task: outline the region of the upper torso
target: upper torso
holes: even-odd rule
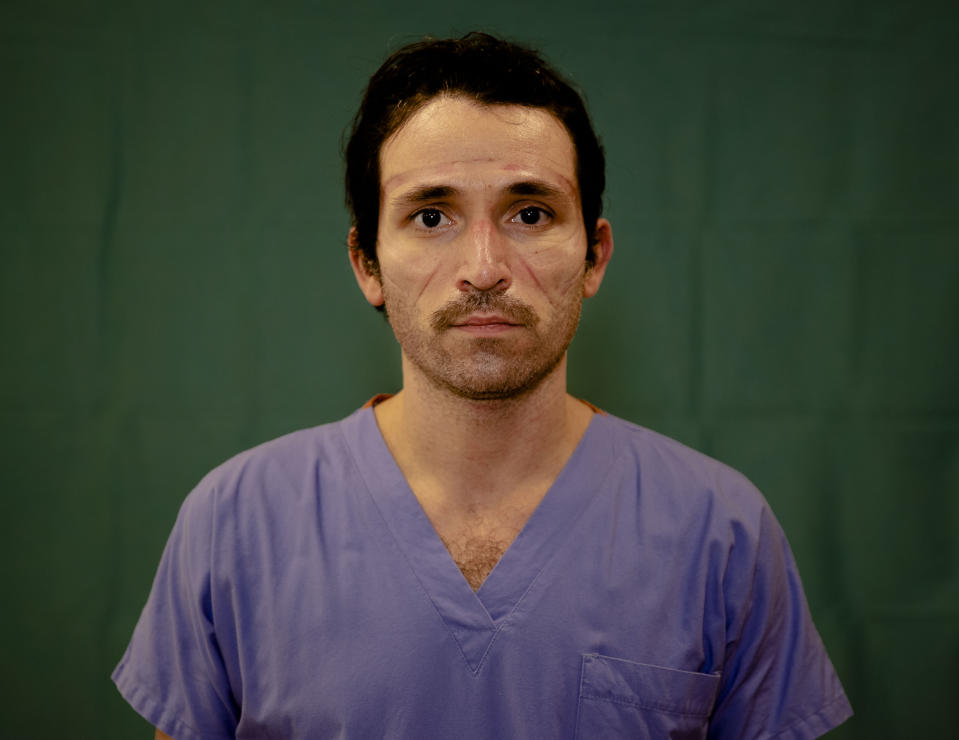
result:
[[[185,505],[169,549],[190,553],[189,593],[199,614],[207,610],[223,669],[216,690],[179,701],[222,704],[220,720],[209,716],[210,709],[183,707],[206,738],[236,720],[236,737],[409,737],[468,738],[652,737],[703,738],[720,724],[716,714],[731,684],[730,630],[749,627],[729,608],[748,599],[765,527],[775,552],[783,548],[762,498],[737,474],[672,442],[613,418],[597,416],[564,470],[476,592],[471,589],[389,455],[369,409],[335,425],[301,432],[234,459],[203,481]],[[804,687],[795,675],[789,678],[791,722],[817,709],[839,685]],[[143,631],[169,630],[174,645],[194,628],[158,623],[151,616]],[[121,667],[119,683],[134,682],[135,669]],[[215,672],[206,657],[194,669]]]

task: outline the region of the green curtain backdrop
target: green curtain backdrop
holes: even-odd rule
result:
[[[959,655],[959,8],[955,2],[813,1],[475,3],[475,7],[423,2],[128,2],[0,2],[0,300],[3,544],[1,735],[13,738],[149,738],[151,730],[119,698],[108,678],[135,624],[179,503],[201,474],[241,449],[288,431],[343,417],[373,394],[399,386],[398,352],[387,326],[360,298],[346,260],[340,141],[365,81],[389,50],[425,34],[450,35],[481,27],[536,44],[584,89],[610,159],[607,213],[614,225],[617,252],[600,295],[589,302],[570,357],[571,390],[616,414],[664,432],[744,470],[766,494],[791,539],[815,619],[857,712],[835,738],[955,738]]]

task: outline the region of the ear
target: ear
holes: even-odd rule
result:
[[[371,263],[359,246],[355,227],[351,227],[348,237],[349,257],[354,274],[358,284],[367,301],[375,307],[382,306],[385,302],[378,268],[375,264]]]
[[[595,295],[598,291],[613,252],[613,241],[611,225],[605,218],[599,218],[594,233],[595,241],[593,247],[594,263],[588,267],[584,284],[583,293],[585,298],[589,298]]]

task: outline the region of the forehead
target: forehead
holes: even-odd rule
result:
[[[442,96],[433,99],[417,111],[384,144],[380,152],[381,189],[384,194],[413,185],[454,183],[458,180],[484,179],[487,186],[496,184],[490,180],[532,179],[543,180],[578,197],[575,150],[571,137],[563,124],[548,110],[517,105],[485,105],[460,96]]]

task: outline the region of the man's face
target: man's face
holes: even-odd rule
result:
[[[561,123],[547,111],[519,106],[482,106],[464,97],[436,97],[416,113],[385,143],[381,151],[381,196],[377,252],[380,274],[372,275],[353,249],[354,268],[367,299],[376,306],[385,302],[387,314],[403,352],[405,381],[411,372],[461,396],[474,399],[511,397],[531,389],[565,362],[565,353],[577,327],[582,299],[596,293],[612,248],[609,224],[601,220],[595,265],[586,270],[587,237],[582,219],[572,140]]]

